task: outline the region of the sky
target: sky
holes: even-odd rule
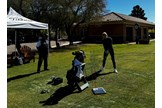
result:
[[[143,9],[145,13],[145,17],[147,17],[147,21],[154,22],[155,24],[155,0],[106,0],[106,5],[107,3],[106,9],[110,11],[108,12],[115,12],[127,15],[131,14],[131,10],[132,11],[134,6],[138,5]]]

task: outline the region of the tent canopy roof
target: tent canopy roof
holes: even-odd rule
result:
[[[13,9],[10,7],[7,17],[7,28],[21,28],[36,29],[48,29],[48,24],[35,21],[27,18],[23,16],[18,13]]]

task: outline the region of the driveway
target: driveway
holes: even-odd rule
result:
[[[29,46],[32,50],[37,50],[36,47],[36,42],[32,42],[34,43],[21,43],[21,46],[25,45]],[[15,44],[14,44],[7,46],[7,54],[10,54],[17,49],[15,49]],[[67,45],[70,43],[67,41],[61,41],[60,44],[63,45]],[[51,47],[54,48],[56,47],[55,41],[51,41]]]
[[[34,43],[21,43],[21,46],[25,45],[29,46],[32,50],[37,50],[36,47],[36,42],[32,42]],[[13,45],[8,45],[7,48],[7,54],[10,54],[17,49],[15,49],[15,44],[11,44]],[[62,46],[69,45],[69,41],[58,41],[60,42],[60,46]],[[56,45],[55,41],[51,41],[51,48],[55,48],[56,46]],[[76,41],[78,42],[73,42],[74,44],[81,43],[81,41]]]

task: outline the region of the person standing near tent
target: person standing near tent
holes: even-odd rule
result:
[[[114,70],[115,73],[119,73],[118,72],[116,68],[116,64],[115,60],[114,51],[112,44],[112,38],[108,36],[106,32],[103,32],[102,35],[103,40],[102,41],[104,49],[103,62],[101,67],[101,71],[103,71],[105,67],[107,57],[110,52],[111,59],[113,64]]]
[[[38,49],[39,57],[38,63],[37,72],[40,73],[40,69],[43,61],[44,59],[44,71],[49,70],[47,67],[48,67],[48,45],[47,36],[45,35],[42,36],[41,37],[40,35],[39,40],[36,45],[37,49]]]

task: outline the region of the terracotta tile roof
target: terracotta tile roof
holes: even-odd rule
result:
[[[107,14],[102,17],[101,21],[131,21],[135,22],[148,24],[155,25],[154,23],[148,21],[138,18],[126,15],[118,13],[113,12],[108,14]]]

